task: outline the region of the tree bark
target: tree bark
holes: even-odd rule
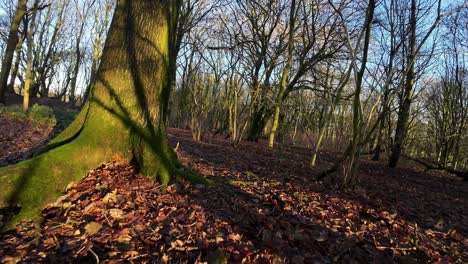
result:
[[[22,47],[24,40],[26,32],[25,31],[19,39],[15,49],[15,58],[14,62],[13,67],[10,74],[10,81],[8,85],[7,91],[11,93],[15,93],[14,86],[15,88],[15,81],[18,74],[19,67],[21,59],[21,55]],[[26,31],[26,30],[27,29],[23,30]]]
[[[30,219],[38,216],[39,209],[47,203],[53,201],[70,181],[78,180],[89,170],[108,160],[121,160],[134,163],[141,173],[150,176],[158,177],[162,184],[166,185],[174,177],[182,176],[176,156],[167,143],[162,113],[165,98],[161,96],[163,88],[167,84],[168,78],[170,26],[170,11],[175,2],[168,0],[149,0],[141,1],[119,0],[116,9],[105,45],[100,66],[97,72],[95,82],[88,101],[76,120],[63,132],[49,144],[42,154],[30,160],[0,170],[0,183],[4,191],[0,195],[0,205],[22,204],[22,209],[10,224],[23,219]]]
[[[35,28],[37,11],[33,11],[33,13],[31,16],[30,21],[28,21],[28,26],[23,30],[27,30],[27,57],[25,82],[23,98],[23,112],[27,112],[29,108],[29,103],[30,91],[31,85],[33,81],[32,71],[33,61],[33,48],[34,42],[33,36]],[[36,9],[38,5],[38,0],[35,0],[34,5],[34,9]]]
[[[279,125],[279,118],[282,104],[283,104],[284,95],[286,88],[288,80],[289,73],[292,65],[292,60],[294,48],[294,37],[296,5],[296,1],[292,0],[290,10],[289,30],[288,39],[288,47],[287,58],[285,66],[282,73],[279,90],[277,96],[274,109],[274,114],[272,126],[271,131],[269,137],[269,147],[273,148],[275,140],[275,136]]]
[[[254,109],[258,109],[257,110],[253,112],[250,122],[251,122],[248,136],[247,138],[249,141],[258,142],[263,133],[263,131],[267,123],[268,118],[270,114],[266,112],[269,110],[267,110],[265,105],[258,106],[259,103],[255,103]]]
[[[7,88],[8,77],[10,73],[13,58],[15,51],[16,46],[18,42],[19,37],[18,36],[18,30],[21,22],[26,12],[26,8],[27,0],[18,0],[14,17],[11,26],[10,24],[10,29],[7,43],[5,51],[3,58],[2,65],[0,73],[0,102],[2,102]]]

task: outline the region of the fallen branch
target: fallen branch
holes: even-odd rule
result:
[[[416,162],[426,167],[425,171],[434,170],[439,170],[447,172],[461,178],[466,181],[468,180],[468,171],[459,170],[455,170],[455,169],[440,165],[441,164],[436,164],[430,161],[425,161],[421,159],[414,158],[410,156],[406,155],[402,155],[408,159]]]

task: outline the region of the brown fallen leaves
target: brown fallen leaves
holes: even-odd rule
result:
[[[52,204],[48,205],[42,212],[44,219],[39,230],[29,223],[22,223],[15,231],[3,234],[0,246],[0,262],[18,261],[31,262],[91,262],[118,263],[122,261],[142,262],[147,261],[184,263],[200,262],[218,249],[232,260],[253,262],[260,257],[259,254],[269,250],[262,250],[252,253],[253,243],[243,238],[227,222],[217,221],[207,216],[206,210],[199,205],[191,202],[188,195],[175,189],[193,189],[188,183],[170,187],[166,194],[161,193],[159,185],[145,177],[136,175],[130,166],[114,163],[107,163],[92,171],[78,184],[69,188],[65,195]]]
[[[373,168],[373,173],[364,171],[362,177],[370,182],[362,184],[369,188],[350,193],[340,192],[313,180],[309,169],[301,166],[301,156],[297,149],[287,149],[275,156],[266,148],[248,142],[234,149],[219,138],[207,143],[192,143],[189,133],[171,129],[172,138],[180,142],[179,157],[185,163],[218,183],[212,186],[177,183],[169,187],[167,193],[162,193],[159,185],[147,178],[135,174],[133,168],[125,164],[107,163],[92,171],[79,183],[70,185],[60,199],[43,210],[44,221],[39,229],[24,222],[13,231],[3,234],[0,241],[0,262],[96,262],[113,263],[128,262],[183,263],[333,263],[418,263],[422,262],[461,263],[467,262],[467,239],[463,223],[457,220],[466,218],[466,211],[458,204],[446,205],[451,198],[442,197],[444,193],[433,189],[440,199],[431,206],[428,194],[416,192],[419,201],[408,191],[419,187],[395,175],[392,180],[384,181],[374,165],[364,165],[364,169]],[[462,204],[467,202],[462,187],[440,180],[453,190],[452,197]],[[443,219],[431,222],[426,218],[438,215]],[[461,216],[452,216],[449,212],[460,212]],[[376,181],[380,186],[371,187]],[[432,184],[424,183],[426,188]]]
[[[40,146],[49,139],[49,136],[53,129],[45,125],[35,125],[27,119],[20,119],[7,116],[0,116],[0,124],[2,124],[0,136],[0,166],[15,163],[30,156],[30,150]]]

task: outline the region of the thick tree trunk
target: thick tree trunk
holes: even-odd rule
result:
[[[257,97],[256,95],[252,104],[252,109],[249,121],[250,125],[248,133],[247,140],[257,142],[262,136],[268,120],[271,114],[272,114],[268,108],[264,93],[265,93],[265,90],[261,88],[260,89],[261,85],[254,82],[254,86],[258,86],[258,90],[256,91]]]
[[[3,58],[2,65],[0,73],[0,101],[2,103],[5,92],[7,88],[8,77],[10,73],[13,58],[18,40],[18,29],[22,19],[26,12],[26,6],[27,0],[18,0],[14,17],[11,25],[6,47],[5,52]]]
[[[50,143],[44,153],[30,160],[0,170],[0,183],[4,191],[0,195],[0,205],[21,203],[22,209],[13,222],[22,219],[34,218],[45,203],[51,202],[70,181],[80,179],[89,170],[94,168],[103,162],[117,159],[134,162],[142,173],[149,176],[158,176],[162,184],[167,184],[171,178],[180,176],[179,165],[172,149],[168,146],[161,113],[164,103],[161,94],[167,82],[168,76],[170,11],[174,2],[169,0],[149,1],[119,0],[116,9],[104,49],[101,63],[97,72],[94,87],[84,108],[72,125]]]
[[[267,123],[268,118],[267,115],[266,111],[265,106],[261,106],[258,110],[253,113],[251,118],[250,125],[249,133],[247,138],[249,141],[258,142],[258,141],[263,134],[263,131]]]

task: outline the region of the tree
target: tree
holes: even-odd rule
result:
[[[417,25],[418,21],[417,12],[418,7],[416,0],[411,0],[410,15],[409,21],[408,56],[405,74],[404,87],[398,114],[397,126],[396,126],[394,142],[389,160],[389,167],[396,167],[399,160],[408,131],[410,112],[414,91],[414,87],[416,80],[415,65],[419,51],[439,23],[441,18],[441,0],[437,0],[437,14],[433,23],[419,44],[417,44]]]
[[[57,63],[59,50],[57,48],[61,45],[60,40],[66,40],[66,38],[63,34],[65,29],[66,11],[69,6],[69,0],[61,0],[52,5],[48,5],[44,20],[37,22],[37,34],[35,46],[33,69],[34,67],[34,80],[30,92],[31,96],[35,96],[48,97],[49,93],[50,81],[47,83],[53,73],[53,68]]]
[[[274,108],[274,113],[273,122],[271,130],[269,137],[269,147],[273,149],[275,139],[275,135],[278,128],[279,122],[280,112],[283,98],[288,82],[289,73],[292,63],[293,52],[294,46],[294,35],[296,15],[296,1],[292,0],[290,8],[289,23],[289,29],[287,45],[287,52],[285,65],[283,69],[279,86],[279,90],[277,96]]]
[[[21,54],[23,43],[25,39],[27,36],[27,30],[23,28],[23,32],[22,32],[15,49],[15,57],[12,70],[11,71],[10,76],[10,80],[7,89],[7,91],[11,93],[15,93],[14,86],[15,88],[15,81],[18,74],[19,67],[21,59]],[[24,26],[26,20],[23,17],[23,24]]]
[[[168,80],[169,48],[170,33],[175,25],[172,16],[177,8],[173,0],[149,0],[141,1],[119,0],[112,21],[100,64],[89,99],[77,118],[69,127],[49,144],[41,155],[27,161],[0,170],[0,179],[3,190],[0,199],[3,205],[20,203],[23,207],[13,221],[34,217],[45,203],[51,202],[70,181],[80,179],[85,172],[108,160],[120,159],[134,163],[141,173],[158,178],[164,186],[173,178],[181,176],[180,166],[174,153],[167,143],[163,119],[161,114],[165,99],[160,95]]]
[[[102,53],[102,40],[107,32],[108,26],[112,5],[110,0],[107,0],[103,3],[99,2],[94,14],[95,18],[94,25],[93,51],[91,67],[90,72],[90,79],[89,84],[84,92],[82,103],[83,105],[87,101],[92,84],[95,77],[100,60]],[[104,16],[102,20],[99,19],[100,13],[104,13]]]
[[[268,98],[271,91],[271,86],[272,76],[278,63],[278,60],[285,48],[284,42],[285,32],[287,27],[281,29],[280,25],[282,16],[287,9],[285,4],[280,1],[262,0],[237,1],[237,7],[235,16],[236,32],[235,37],[239,47],[245,53],[249,55],[245,57],[245,65],[246,69],[244,78],[248,79],[250,101],[249,105],[250,127],[248,133],[248,139],[252,141],[257,141],[262,135],[268,120],[272,113]]]
[[[82,40],[84,33],[85,28],[88,15],[92,7],[96,1],[94,0],[90,2],[85,2],[83,6],[84,10],[80,10],[81,7],[79,6],[77,1],[75,0],[75,8],[77,20],[76,25],[77,28],[75,44],[75,62],[73,71],[73,75],[71,81],[70,102],[73,106],[76,102],[76,92],[78,75],[81,63],[82,63],[83,57],[81,45]]]
[[[0,73],[0,103],[3,99],[4,95],[7,88],[8,77],[10,73],[13,58],[18,40],[18,30],[21,22],[26,12],[26,8],[27,0],[18,0],[15,13],[13,20],[11,24],[4,56],[2,61],[2,65]]]
[[[349,148],[350,150],[348,154],[343,177],[343,184],[345,188],[354,183],[359,162],[359,156],[361,151],[362,129],[363,125],[362,110],[360,98],[361,94],[363,78],[365,72],[368,55],[370,39],[375,8],[376,4],[374,0],[370,0],[368,4],[364,26],[365,30],[363,51],[362,52],[361,64],[359,70],[357,70],[357,61],[355,58],[356,55],[354,51],[350,49],[352,54],[355,74],[355,89],[353,101],[353,132],[351,142]]]
[[[169,75],[170,75],[168,83],[163,92],[163,97],[165,97],[165,104],[163,107],[163,116],[166,121],[168,117],[169,99],[171,91],[174,90],[177,72],[177,58],[181,49],[182,42],[186,35],[188,33],[210,13],[218,4],[219,0],[216,0],[212,2],[204,0],[174,0],[177,7],[173,15],[174,23],[176,23],[175,30],[170,43],[170,56]]]
[[[26,73],[24,89],[23,100],[23,111],[27,113],[29,106],[29,101],[31,84],[33,80],[32,75],[32,68],[33,60],[32,56],[33,50],[33,38],[35,27],[37,11],[33,11],[31,17],[28,16],[28,27],[25,27],[25,30],[27,30],[27,54]],[[33,9],[37,9],[38,5],[38,0],[35,0],[34,4]]]
[[[363,143],[368,141],[364,135],[363,131],[366,126],[364,121],[361,100],[363,85],[363,78],[365,73],[369,52],[369,47],[371,39],[371,34],[376,6],[376,0],[369,0],[366,10],[364,24],[354,47],[351,42],[350,32],[342,11],[333,6],[333,8],[343,20],[343,28],[346,33],[346,45],[350,53],[351,59],[351,65],[354,75],[354,89],[352,105],[352,132],[351,139],[342,159],[337,162],[333,167],[320,175],[317,179],[322,179],[329,173],[334,172],[343,166],[343,171],[342,175],[343,181],[341,185],[346,189],[356,183],[356,177],[359,164],[359,158]],[[364,41],[360,58],[358,58],[358,54],[362,38]],[[359,61],[362,63],[358,66]]]
[[[382,68],[379,72],[379,67],[377,67],[375,77],[374,77],[378,82],[380,84],[382,97],[380,105],[380,113],[381,117],[379,121],[379,126],[376,134],[373,160],[378,161],[383,151],[389,143],[389,140],[385,141],[390,135],[385,136],[385,130],[390,118],[390,103],[392,102],[392,98],[395,94],[395,90],[393,86],[393,81],[398,78],[397,73],[398,64],[399,65],[404,63],[399,63],[398,56],[402,47],[407,34],[399,31],[405,30],[404,27],[400,26],[401,20],[398,19],[404,17],[401,13],[406,10],[398,7],[403,4],[398,0],[391,0],[382,2],[385,11],[382,16],[378,16],[378,29],[380,29],[379,36],[377,39],[381,46],[380,50],[383,52],[380,64]]]

